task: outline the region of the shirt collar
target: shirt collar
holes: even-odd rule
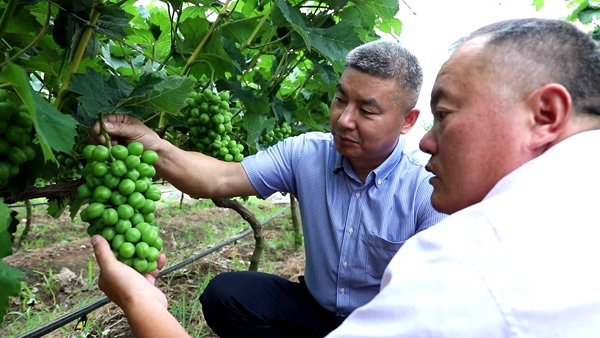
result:
[[[403,157],[403,152],[406,142],[404,137],[400,136],[397,144],[395,148],[388,158],[368,175],[366,181],[367,182],[374,178],[376,187],[380,187],[385,181],[385,180],[391,173],[394,169],[401,161]],[[343,155],[336,151],[335,165],[333,171],[334,175],[342,171],[351,176],[349,172],[351,168],[345,169],[345,165],[350,166],[349,160]],[[335,147],[333,140],[331,145]]]

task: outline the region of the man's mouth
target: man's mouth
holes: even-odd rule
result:
[[[433,170],[431,165],[428,163],[425,167],[426,170],[431,173],[435,175],[436,175],[435,171]]]
[[[354,140],[354,139],[347,137],[344,136],[339,134],[335,134],[335,135],[341,142],[348,143],[359,143]]]

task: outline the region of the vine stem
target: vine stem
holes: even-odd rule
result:
[[[234,25],[249,21],[253,21],[258,20],[264,17],[264,15],[260,15],[256,16],[250,17],[234,20],[233,20],[226,22],[221,25],[222,28],[232,25]]]
[[[245,44],[241,46],[240,51],[241,52],[242,52],[247,48],[248,48],[262,27],[265,23],[267,19],[270,15],[273,9],[273,6],[271,6],[268,11],[261,19],[259,23],[255,28],[251,36],[250,36]]]
[[[18,2],[18,0],[9,0],[7,5],[3,13],[2,17],[0,21],[0,42],[3,39],[9,22],[13,16],[16,7]]]
[[[71,62],[68,74],[61,86],[54,106],[59,110],[61,110],[62,105],[72,80],[73,74],[76,73],[83,58],[84,54],[97,22],[101,12],[98,8],[104,4],[104,0],[97,0],[97,1],[92,8],[89,21],[87,25],[84,29],[79,40],[77,48]]]
[[[231,0],[227,0],[220,10],[217,17],[209,29],[209,30],[205,35],[193,53],[188,59],[184,68],[182,72],[185,75],[187,75],[195,61],[210,37],[218,25],[220,21],[225,15],[227,11],[227,8]]]
[[[111,162],[115,160],[112,154],[112,149],[111,138],[105,128],[104,118],[104,114],[102,112],[99,116],[100,124],[101,128],[100,133],[104,136],[106,143],[106,145],[109,151],[109,155],[111,160]]]

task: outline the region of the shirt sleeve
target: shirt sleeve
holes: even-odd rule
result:
[[[437,226],[409,239],[389,264],[384,274],[380,293],[370,302],[354,311],[328,338],[353,337],[504,337],[508,335],[504,319],[494,298],[490,293],[479,273],[469,259],[460,241],[455,241],[442,231],[436,231]]]
[[[293,160],[301,155],[302,150],[303,136],[287,138],[270,147],[251,156],[246,158],[241,162],[252,185],[263,198],[265,198],[276,192],[287,192],[296,193],[293,171],[294,165]]]

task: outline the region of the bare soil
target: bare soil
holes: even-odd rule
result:
[[[25,292],[21,297],[12,297],[9,311],[23,312],[25,302],[35,311],[59,308],[58,317],[78,308],[83,301],[91,302],[104,296],[95,286],[88,286],[88,264],[92,262],[93,276],[97,276],[99,270],[93,258],[93,253],[87,237],[63,239],[65,233],[84,234],[86,225],[71,221],[67,212],[57,220],[38,212],[33,215],[32,224],[48,224],[60,227],[61,231],[41,233],[31,232],[27,238],[31,241],[42,236],[47,246],[36,249],[21,249],[4,259],[5,263],[24,272],[26,284],[35,296],[29,298]],[[206,243],[210,239],[220,241],[230,237],[223,233],[222,229],[232,222],[243,222],[234,210],[212,207],[197,210],[191,207],[196,200],[188,200],[181,205],[189,211],[166,217],[167,209],[159,206],[156,213],[164,242],[164,249],[168,260],[167,267],[183,260],[196,253],[205,251],[216,243]],[[157,284],[172,302],[179,303],[184,296],[189,302],[198,295],[197,289],[202,281],[221,272],[240,270],[240,260],[248,261],[254,249],[254,238],[250,235],[158,280]],[[303,274],[304,262],[303,246],[295,251],[292,244],[286,247],[278,246],[285,231],[291,231],[291,214],[289,210],[263,227],[263,233],[267,246],[264,253],[264,262],[268,262],[269,271],[292,280]],[[131,337],[131,332],[120,309],[111,303],[89,314],[87,320],[96,323],[85,333],[76,327],[76,320],[44,337]],[[187,327],[193,328],[198,337],[216,337],[204,323],[200,313],[197,318],[188,318]],[[8,315],[0,329],[0,337],[9,337],[3,330],[16,316]],[[286,206],[267,204],[264,208],[278,210]],[[261,263],[259,270],[264,271],[266,267]],[[210,235],[206,229],[214,229]]]

